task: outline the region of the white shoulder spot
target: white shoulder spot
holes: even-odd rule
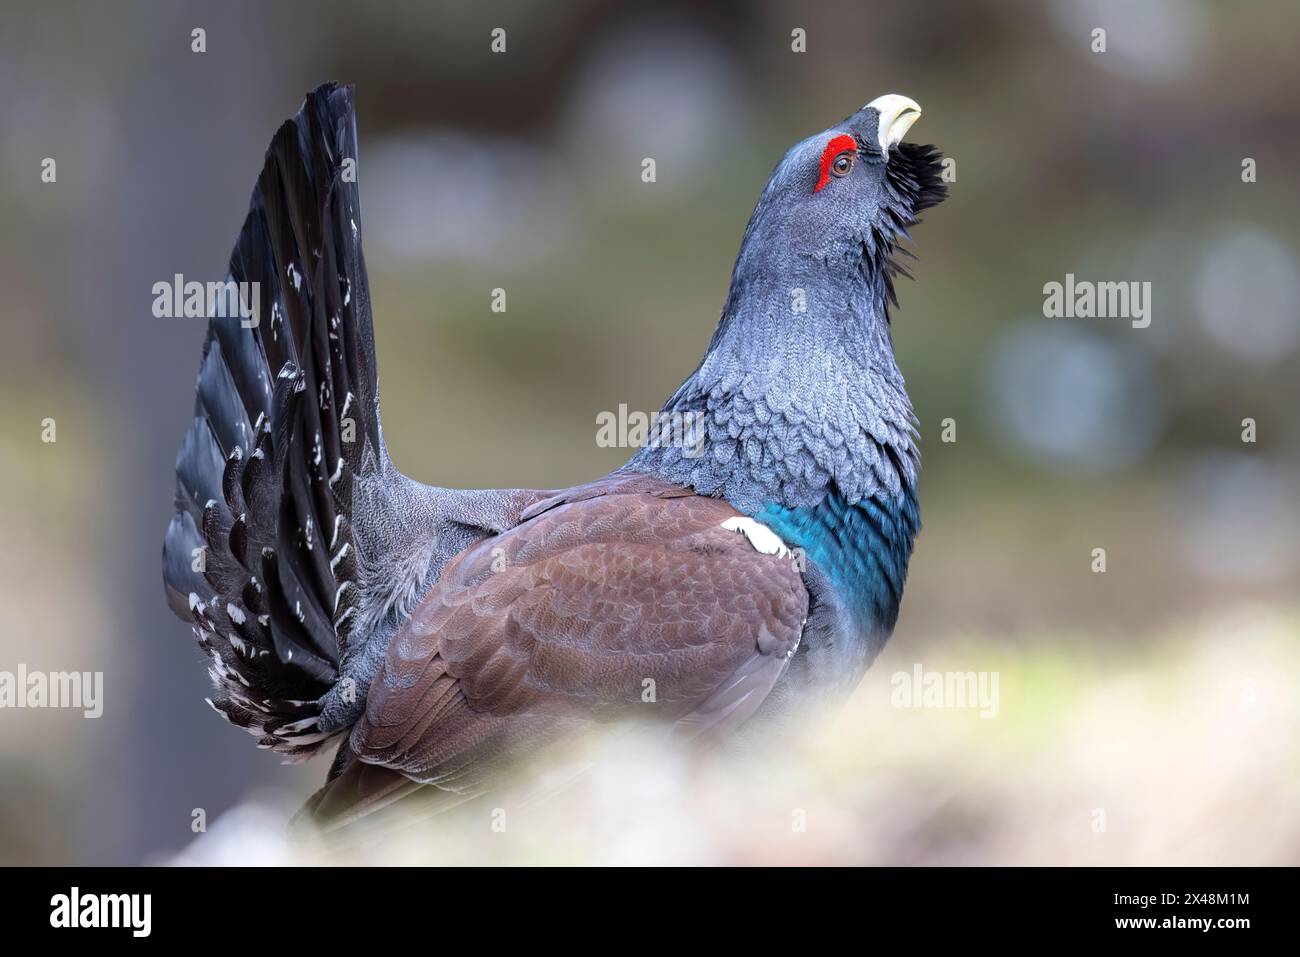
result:
[[[783,558],[790,555],[790,550],[780,538],[770,528],[750,517],[738,516],[724,521],[721,526],[725,530],[743,533],[755,550],[766,555],[775,555]]]

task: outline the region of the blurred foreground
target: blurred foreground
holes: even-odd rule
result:
[[[1122,649],[1079,646],[1073,654],[1009,652],[1000,641],[957,639],[924,658],[925,670],[995,670],[999,675],[996,716],[981,717],[978,709],[894,708],[895,672],[911,672],[915,662],[897,645],[883,655],[847,706],[804,739],[787,742],[776,759],[693,758],[645,743],[594,742],[581,753],[596,766],[548,798],[531,804],[490,794],[433,818],[384,835],[359,831],[345,847],[330,849],[310,836],[291,838],[285,824],[298,798],[272,797],[233,808],[171,862],[181,864],[489,864],[1192,865],[1300,865],[1300,707],[1293,690],[1300,673],[1300,617],[1244,607]]]

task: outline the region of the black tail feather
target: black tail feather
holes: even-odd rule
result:
[[[230,262],[229,280],[256,284],[255,327],[246,327],[238,317],[211,318],[196,390],[195,416],[177,457],[177,511],[164,540],[163,570],[169,604],[179,616],[193,622],[199,643],[212,658],[213,708],[260,738],[263,745],[293,756],[310,755],[346,729],[321,726],[319,700],[330,690],[348,653],[348,610],[356,601],[356,552],[349,515],[353,474],[383,466],[369,297],[360,241],[360,207],[354,173],[357,154],[352,91],[329,83],[310,94],[296,117],[283,125],[274,137]]]

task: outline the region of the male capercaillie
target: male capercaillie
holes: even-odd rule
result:
[[[893,354],[889,322],[897,245],[920,212],[944,197],[935,150],[900,141],[921,110],[907,98],[888,95],[792,148],[775,169],[746,228],[720,322],[701,363],[663,406],[701,430],[691,442],[646,445],[612,475],[567,490],[452,490],[423,485],[396,471],[383,438],[357,182],[341,171],[358,156],[351,89],[328,84],[313,92],[273,141],[230,263],[232,280],[260,284],[255,327],[227,317],[210,320],[192,422],[177,459],[177,512],[166,534],[163,561],[167,598],[209,656],[216,711],[291,759],[337,749],[329,781],[312,804],[318,814],[344,818],[381,807],[427,785],[455,795],[477,794],[512,760],[595,724],[647,717],[691,738],[724,736],[760,715],[775,717],[853,688],[894,628],[918,520],[916,422]],[[657,687],[653,709],[641,700],[646,679]]]

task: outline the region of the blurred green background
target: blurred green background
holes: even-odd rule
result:
[[[263,787],[305,797],[326,767],[283,768],[203,706],[207,678],[187,631],[164,607],[158,560],[171,505],[174,453],[189,419],[203,330],[196,320],[153,318],[151,284],[174,276],[220,280],[267,142],[309,89],[329,78],[357,84],[362,199],[388,445],[402,470],[433,485],[554,487],[583,482],[621,464],[629,452],[595,445],[598,412],[655,409],[698,362],[717,317],[742,229],[767,175],[788,146],[891,90],[914,97],[926,111],[908,138],[934,143],[956,161],[952,196],[917,228],[916,282],[900,282],[895,347],[921,422],[923,523],[897,633],[836,732],[851,755],[838,780],[884,782],[880,788],[838,790],[848,821],[834,850],[851,861],[1300,863],[1300,762],[1294,701],[1300,670],[1300,419],[1299,11],[1293,3],[1157,0],[1026,3],[377,3],[6,3],[0,22],[0,449],[0,668],[104,670],[106,711],[98,721],[55,711],[0,711],[0,863],[157,861],[190,843],[193,808],[213,819]],[[998,719],[878,715],[889,673],[914,665],[1003,673]],[[1043,318],[1043,285],[1066,277],[1152,283],[1152,322]],[[1089,823],[1099,805],[1128,830],[1104,845]],[[642,158],[656,158],[657,183],[640,181]],[[494,27],[506,29],[507,53],[489,52]],[[41,183],[43,158],[57,159],[57,183]],[[57,420],[57,443],[40,442],[43,418]],[[491,289],[507,290],[507,312],[490,311]],[[206,29],[206,53],[191,52],[192,28]],[[793,29],[806,30],[807,53],[791,52]],[[1107,572],[1092,572],[1093,549],[1106,549]],[[1242,442],[1244,418],[1255,420],[1258,441]],[[1257,162],[1257,182],[1242,182],[1244,159]],[[1096,27],[1106,29],[1106,52],[1091,50]],[[890,820],[910,821],[887,847]],[[917,800],[945,793],[918,819]],[[957,441],[939,441],[951,417]]]

